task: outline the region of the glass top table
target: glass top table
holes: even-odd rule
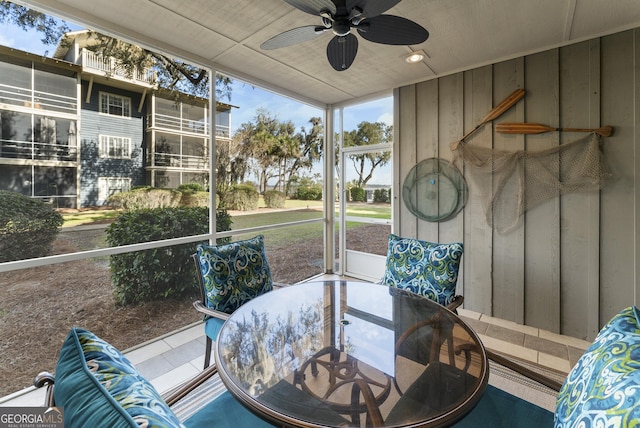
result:
[[[382,427],[428,427],[447,426],[464,416],[480,399],[488,380],[488,365],[485,350],[476,333],[455,314],[442,306],[412,293],[382,285],[352,281],[321,281],[280,288],[249,301],[233,313],[221,329],[216,344],[215,357],[221,379],[235,397],[253,412],[278,425],[297,427],[377,426]]]

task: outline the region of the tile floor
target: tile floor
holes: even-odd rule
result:
[[[485,346],[489,349],[539,364],[566,374],[591,343],[573,338],[552,333],[539,329],[522,325],[459,308],[459,314],[479,335]],[[145,377],[162,393],[183,382],[198,373],[203,368],[205,340],[202,323],[196,323],[123,352]],[[44,401],[44,391],[33,388],[28,388],[5,397],[0,397],[0,406],[40,406]],[[316,279],[335,279],[336,275]]]

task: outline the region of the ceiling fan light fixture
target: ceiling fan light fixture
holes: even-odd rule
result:
[[[420,50],[420,51],[411,52],[410,54],[406,55],[405,56],[405,61],[410,64],[418,63],[419,62],[423,61],[426,56],[424,52]]]

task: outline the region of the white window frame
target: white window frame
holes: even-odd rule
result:
[[[98,198],[100,202],[106,203],[108,197],[116,193],[121,192],[129,191],[131,188],[131,178],[127,177],[98,177]]]
[[[131,98],[120,95],[110,93],[106,92],[99,92],[99,110],[101,114],[106,114],[108,115],[129,118],[131,117]],[[111,107],[122,108],[122,114],[115,114],[111,112]]]
[[[99,137],[99,157],[102,158],[125,159],[131,159],[131,138],[106,135],[101,134]],[[116,154],[120,148],[120,155]]]

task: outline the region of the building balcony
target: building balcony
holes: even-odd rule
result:
[[[151,69],[146,69],[142,72],[135,70],[130,74],[122,67],[117,65],[114,58],[105,58],[93,52],[86,49],[81,49],[81,63],[83,71],[124,81],[131,82],[151,87],[155,86],[157,74]]]
[[[78,147],[59,144],[53,144],[8,140],[0,140],[0,158],[11,159],[68,162],[78,162]]]
[[[151,153],[147,156],[146,167],[159,167],[179,169],[197,170],[208,171],[208,158],[205,156],[198,156],[164,153],[160,153]]]
[[[149,130],[154,129],[160,131],[167,131],[200,136],[208,137],[209,125],[206,120],[198,120],[186,119],[169,115],[156,113],[152,115],[148,115],[147,120]],[[216,137],[219,138],[230,139],[230,130],[228,126],[220,125],[216,125],[215,132]]]

